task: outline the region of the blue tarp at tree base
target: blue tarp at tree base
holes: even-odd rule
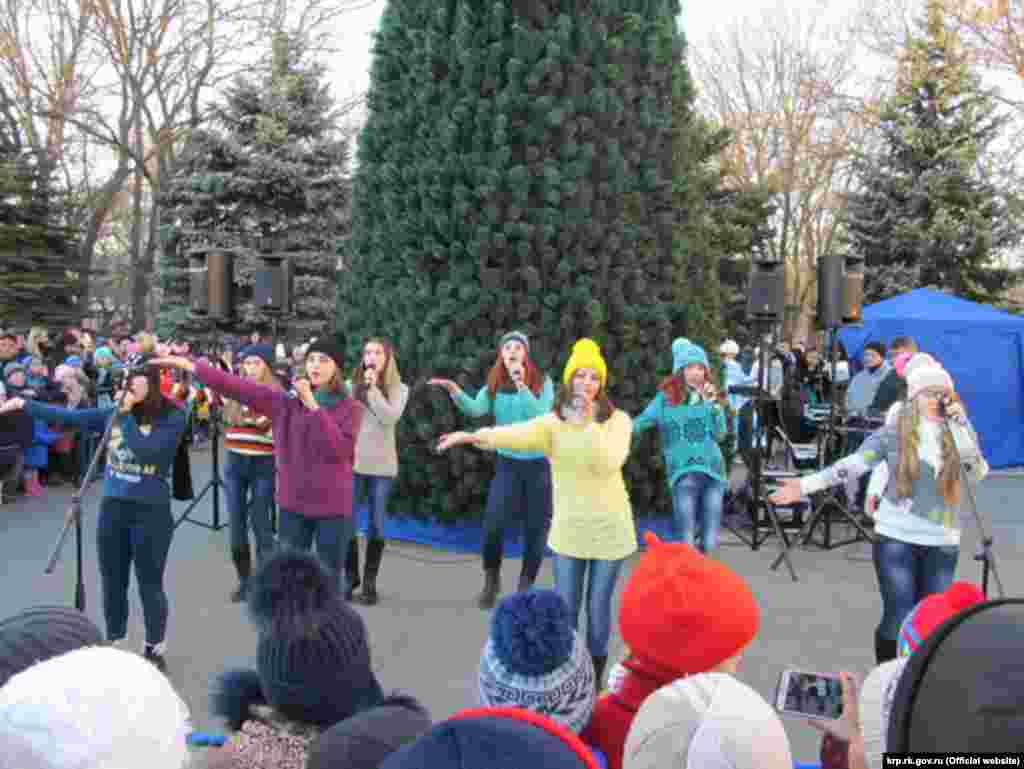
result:
[[[434,547],[453,552],[479,554],[481,550],[482,530],[479,522],[450,522],[430,521],[406,515],[389,514],[385,522],[385,538]],[[671,539],[671,518],[640,518],[637,523],[637,539],[642,544],[642,532],[649,530],[654,531],[664,542]],[[510,525],[506,531],[504,554],[509,557],[522,557],[522,546],[521,527]],[[357,531],[365,533],[367,526],[368,509],[364,504],[357,504],[354,509]]]
[[[1024,465],[1024,356],[1022,350],[1024,318],[930,289],[917,289],[863,308],[863,325],[842,328],[839,334],[851,358],[859,358],[866,344],[872,341],[890,342],[894,337],[903,335],[913,337],[920,350],[935,356],[949,372],[979,434],[984,454],[991,467],[1000,468]]]

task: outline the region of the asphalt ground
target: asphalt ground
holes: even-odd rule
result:
[[[873,633],[882,610],[868,545],[864,542],[829,551],[814,547],[794,549],[790,555],[799,580],[793,583],[785,568],[769,569],[780,548],[773,538],[755,552],[725,531],[718,557],[750,582],[764,614],[758,636],[747,650],[739,676],[771,701],[781,670],[789,666],[818,671],[849,670],[866,673],[873,664]],[[437,721],[473,703],[475,669],[487,634],[488,614],[474,605],[483,578],[478,557],[395,542],[388,545],[379,581],[380,605],[358,608],[368,623],[375,669],[385,689],[400,688],[423,700]],[[187,521],[176,532],[165,577],[171,605],[167,658],[170,676],[191,707],[195,728],[216,730],[221,726],[208,715],[207,694],[210,677],[223,667],[254,664],[256,636],[241,607],[227,600],[236,580],[227,555],[227,530],[213,531]],[[43,574],[71,497],[70,486],[52,487],[42,499],[17,498],[0,506],[1,617],[38,604],[73,605],[76,579],[74,537],[70,538],[54,575]],[[980,511],[994,538],[994,552],[1006,595],[1024,596],[1024,529],[1019,524],[1024,476],[994,474],[978,488]],[[96,483],[85,499],[83,547],[87,613],[103,628],[95,545],[95,526],[100,484]],[[980,539],[971,515],[966,520],[957,577],[980,582],[982,568],[973,558]],[[786,720],[795,759],[816,760],[820,735],[802,722]],[[128,640],[141,651],[143,641],[141,610],[133,579]],[[193,454],[193,469],[197,490],[209,479],[209,452]],[[502,572],[506,590],[517,583],[519,562],[507,558]],[[207,523],[212,521],[211,498],[207,494],[190,518]],[[613,661],[622,656],[622,642],[615,633],[609,650]],[[552,585],[549,563],[545,563],[538,585]],[[186,508],[185,503],[175,503],[176,516]]]

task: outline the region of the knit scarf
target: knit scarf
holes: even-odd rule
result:
[[[331,409],[344,398],[336,391],[328,391],[321,388],[315,391],[314,397],[318,405],[324,409]]]

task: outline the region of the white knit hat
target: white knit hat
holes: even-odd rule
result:
[[[936,363],[932,364],[917,365],[911,368],[912,361],[909,361],[905,370],[908,389],[908,399],[912,400],[928,388],[939,388],[950,391],[954,389],[953,381],[946,370]]]
[[[736,340],[729,339],[721,344],[719,351],[721,355],[738,355],[740,351],[740,348]]]
[[[633,720],[625,745],[623,769],[790,769],[793,763],[787,736],[778,715],[758,693],[727,673],[703,673],[675,681],[661,688],[646,699]]]
[[[0,769],[183,769],[188,758],[186,739],[189,729],[189,711],[167,678],[141,656],[109,647],[87,647],[41,662],[12,677],[0,691]]]
[[[888,661],[874,668],[865,679],[860,691],[858,712],[863,737],[866,763],[869,769],[882,769],[883,763],[882,757],[887,749],[887,731],[897,684],[909,658],[905,657]]]

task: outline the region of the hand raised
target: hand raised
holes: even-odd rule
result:
[[[458,391],[459,387],[453,380],[441,378],[430,378],[426,384],[444,387],[451,395],[455,395]]]
[[[793,504],[799,501],[803,495],[799,478],[789,478],[782,481],[777,490],[768,497],[769,501],[777,505],[784,505]]]
[[[165,368],[169,368],[193,372],[195,371],[195,365],[191,360],[182,356],[165,356],[153,358],[149,361],[147,365]]]

